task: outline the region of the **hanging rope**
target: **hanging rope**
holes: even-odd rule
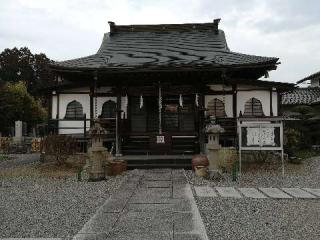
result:
[[[159,134],[162,134],[162,95],[160,81],[159,84]]]
[[[97,117],[97,88],[98,74],[96,70],[94,78],[94,119],[98,118]]]

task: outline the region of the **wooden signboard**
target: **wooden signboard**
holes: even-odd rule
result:
[[[274,151],[281,151],[282,168],[282,172],[284,176],[284,159],[283,154],[284,156],[283,147],[283,125],[282,121],[278,123],[260,122],[254,122],[238,121],[239,145],[239,174],[241,174],[241,164],[242,158],[241,160],[242,154],[241,156],[242,151],[267,151],[265,150]]]
[[[150,148],[153,152],[161,154],[165,154],[170,152],[171,148],[171,135],[167,133],[161,133],[163,134],[158,134],[151,137],[150,138]]]

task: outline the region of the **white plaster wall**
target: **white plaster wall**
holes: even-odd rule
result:
[[[274,116],[278,116],[278,96],[277,92],[272,92],[272,102],[273,114]]]
[[[59,127],[64,127],[79,128],[77,129],[59,129],[59,134],[83,134],[84,132],[84,121],[79,120],[77,121],[59,121]],[[90,127],[90,121],[87,121],[86,124],[86,130],[89,131]]]
[[[233,117],[233,96],[231,95],[205,95],[205,108],[207,108],[208,104],[208,102],[215,98],[216,98],[222,101],[225,101],[225,110],[228,118],[229,117]]]
[[[61,94],[60,92],[59,99],[59,117],[60,119],[64,119],[66,112],[66,108],[68,104],[74,100],[75,100],[81,103],[83,108],[83,113],[86,114],[87,118],[90,118],[90,98],[89,94]],[[84,122],[80,120],[78,121],[59,121],[59,128],[68,127],[81,127],[82,129],[61,129],[59,130],[59,134],[68,134],[83,133],[83,129]],[[90,125],[90,121],[87,121],[87,130],[89,129]]]
[[[270,116],[270,91],[268,90],[256,90],[254,91],[238,91],[237,94],[237,116],[239,116],[240,110],[243,114],[244,112],[245,104],[249,99],[254,97],[255,98],[261,101],[264,114],[266,115],[264,116]]]
[[[57,111],[57,96],[52,96],[51,112],[51,117],[52,119],[56,119]]]

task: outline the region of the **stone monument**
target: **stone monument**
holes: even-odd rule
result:
[[[23,122],[21,121],[15,121],[15,129],[13,130],[15,130],[14,134],[15,132],[14,137],[14,142],[19,143],[21,143],[23,138]]]
[[[215,118],[211,116],[210,119],[210,123],[207,125],[205,130],[208,137],[207,152],[207,154],[209,162],[209,169],[212,170],[218,170],[220,158],[221,158],[220,153],[221,146],[219,143],[219,139],[220,133],[224,132],[224,130],[220,125],[216,124],[215,119]]]
[[[89,154],[89,161],[87,173],[88,173],[89,181],[95,181],[104,180],[105,178],[105,168],[107,159],[109,155],[109,153],[107,149],[103,146],[103,139],[107,132],[103,127],[101,127],[100,123],[97,119],[94,124],[90,129],[89,132],[89,136],[90,134],[92,144],[90,149],[88,150]]]

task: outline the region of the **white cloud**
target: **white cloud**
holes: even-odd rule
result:
[[[280,57],[281,64],[277,71],[271,72],[271,80],[293,82],[311,73],[319,70],[320,50],[319,39],[320,35],[318,18],[320,20],[320,3],[315,0],[245,0],[241,1],[233,0],[218,1],[208,0],[192,0],[188,1],[180,0],[119,0],[115,1],[107,0],[27,0],[14,0],[8,1],[0,0],[0,49],[27,46],[34,52],[44,52],[52,59],[61,60],[84,56],[94,53],[99,48],[104,32],[108,31],[108,19],[120,24],[141,24],[199,22],[208,22],[218,17],[222,18],[221,27],[225,31],[229,46],[233,51],[251,54]]]

